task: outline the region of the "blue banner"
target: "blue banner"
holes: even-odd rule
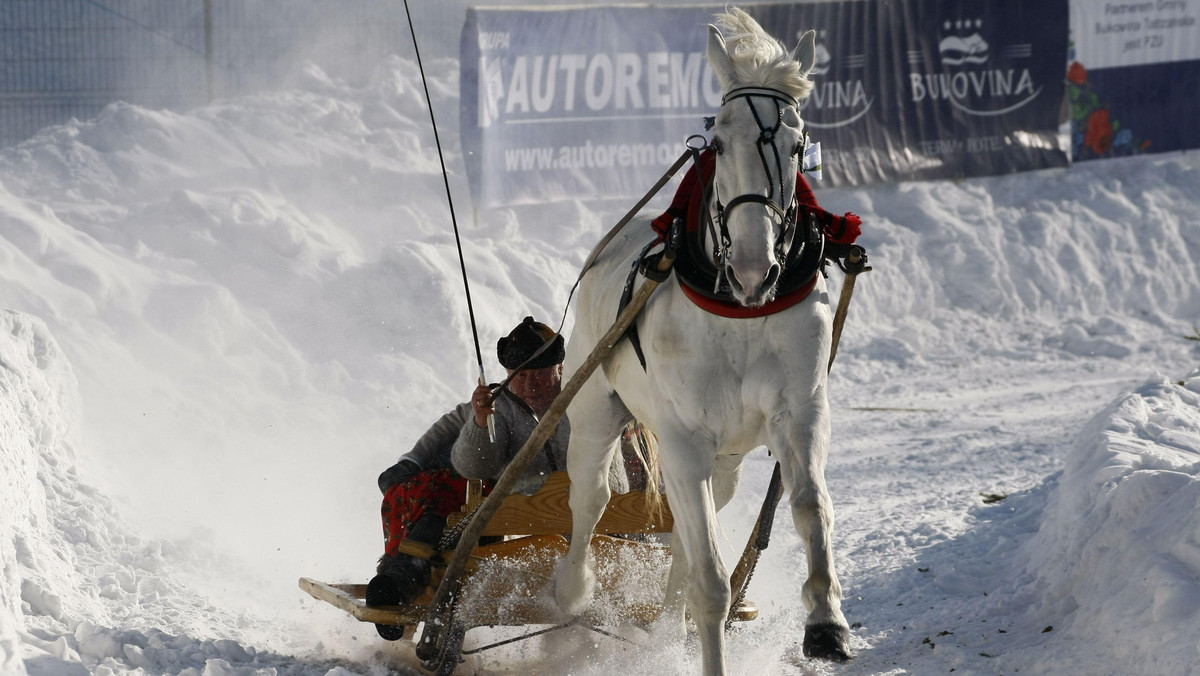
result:
[[[815,90],[800,110],[812,137],[824,147],[824,185],[859,185],[873,182],[975,176],[1066,165],[1068,159],[1058,140],[1068,19],[1066,0],[902,0],[898,2],[826,2],[744,6],[763,26],[791,49],[805,30],[818,29]],[[716,113],[721,91],[705,59],[706,28],[720,7],[625,7],[562,9],[469,9],[461,46],[461,130],[469,177],[477,203],[483,207],[554,200],[640,196],[681,152],[687,136],[703,132],[702,118]]]

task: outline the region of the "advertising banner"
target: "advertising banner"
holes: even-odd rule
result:
[[[714,10],[634,7],[595,7],[572,9],[469,9],[461,43],[461,134],[474,196],[480,206],[572,199],[620,197],[644,193],[682,152],[687,135],[703,132],[702,118],[719,107],[721,94],[705,58],[706,28]]]
[[[1085,160],[1200,147],[1200,126],[1190,122],[1200,113],[1200,0],[1152,0],[1129,2],[1105,0],[1072,0],[1071,7],[1072,50],[1068,72],[1068,93],[1072,108],[1072,159]]]
[[[856,1],[752,5],[743,7],[790,49],[806,29],[818,30],[815,90],[800,110],[813,140],[823,143],[825,185],[858,185],[872,182],[985,175],[1065,165],[1068,159],[1056,136],[1064,91],[1068,14],[1066,0],[904,0],[888,3]],[[687,136],[704,133],[702,119],[717,112],[722,94],[705,58],[708,25],[722,6],[697,7],[612,6],[565,9],[469,9],[461,45],[461,132],[473,192],[480,207],[555,200],[640,196],[682,152]]]

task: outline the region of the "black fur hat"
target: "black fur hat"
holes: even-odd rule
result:
[[[526,369],[537,369],[549,367],[563,362],[565,355],[564,339],[546,325],[536,321],[528,315],[508,336],[499,339],[497,347],[498,358],[502,366],[510,370],[518,368],[538,350],[543,344],[552,339],[553,341],[538,357],[526,365]]]

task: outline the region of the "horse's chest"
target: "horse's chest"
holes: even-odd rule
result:
[[[765,354],[743,335],[712,326],[704,330],[671,325],[653,333],[647,358],[648,372],[658,397],[672,402],[680,417],[689,425],[729,429],[742,426],[758,427],[762,420],[760,388],[777,388],[776,384],[767,382],[779,373],[778,355]]]
[[[752,363],[761,357],[749,342],[744,332],[728,330],[719,326],[690,326],[684,323],[663,323],[653,327],[650,339],[651,351],[657,359],[655,368],[660,369],[664,376],[687,381],[718,379],[723,382],[741,378],[747,371]]]

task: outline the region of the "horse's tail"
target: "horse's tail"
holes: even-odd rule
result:
[[[656,521],[661,519],[664,505],[661,477],[659,451],[657,437],[646,429],[642,424],[635,420],[629,424],[631,445],[641,465],[644,476],[644,491],[646,511],[649,516]]]

